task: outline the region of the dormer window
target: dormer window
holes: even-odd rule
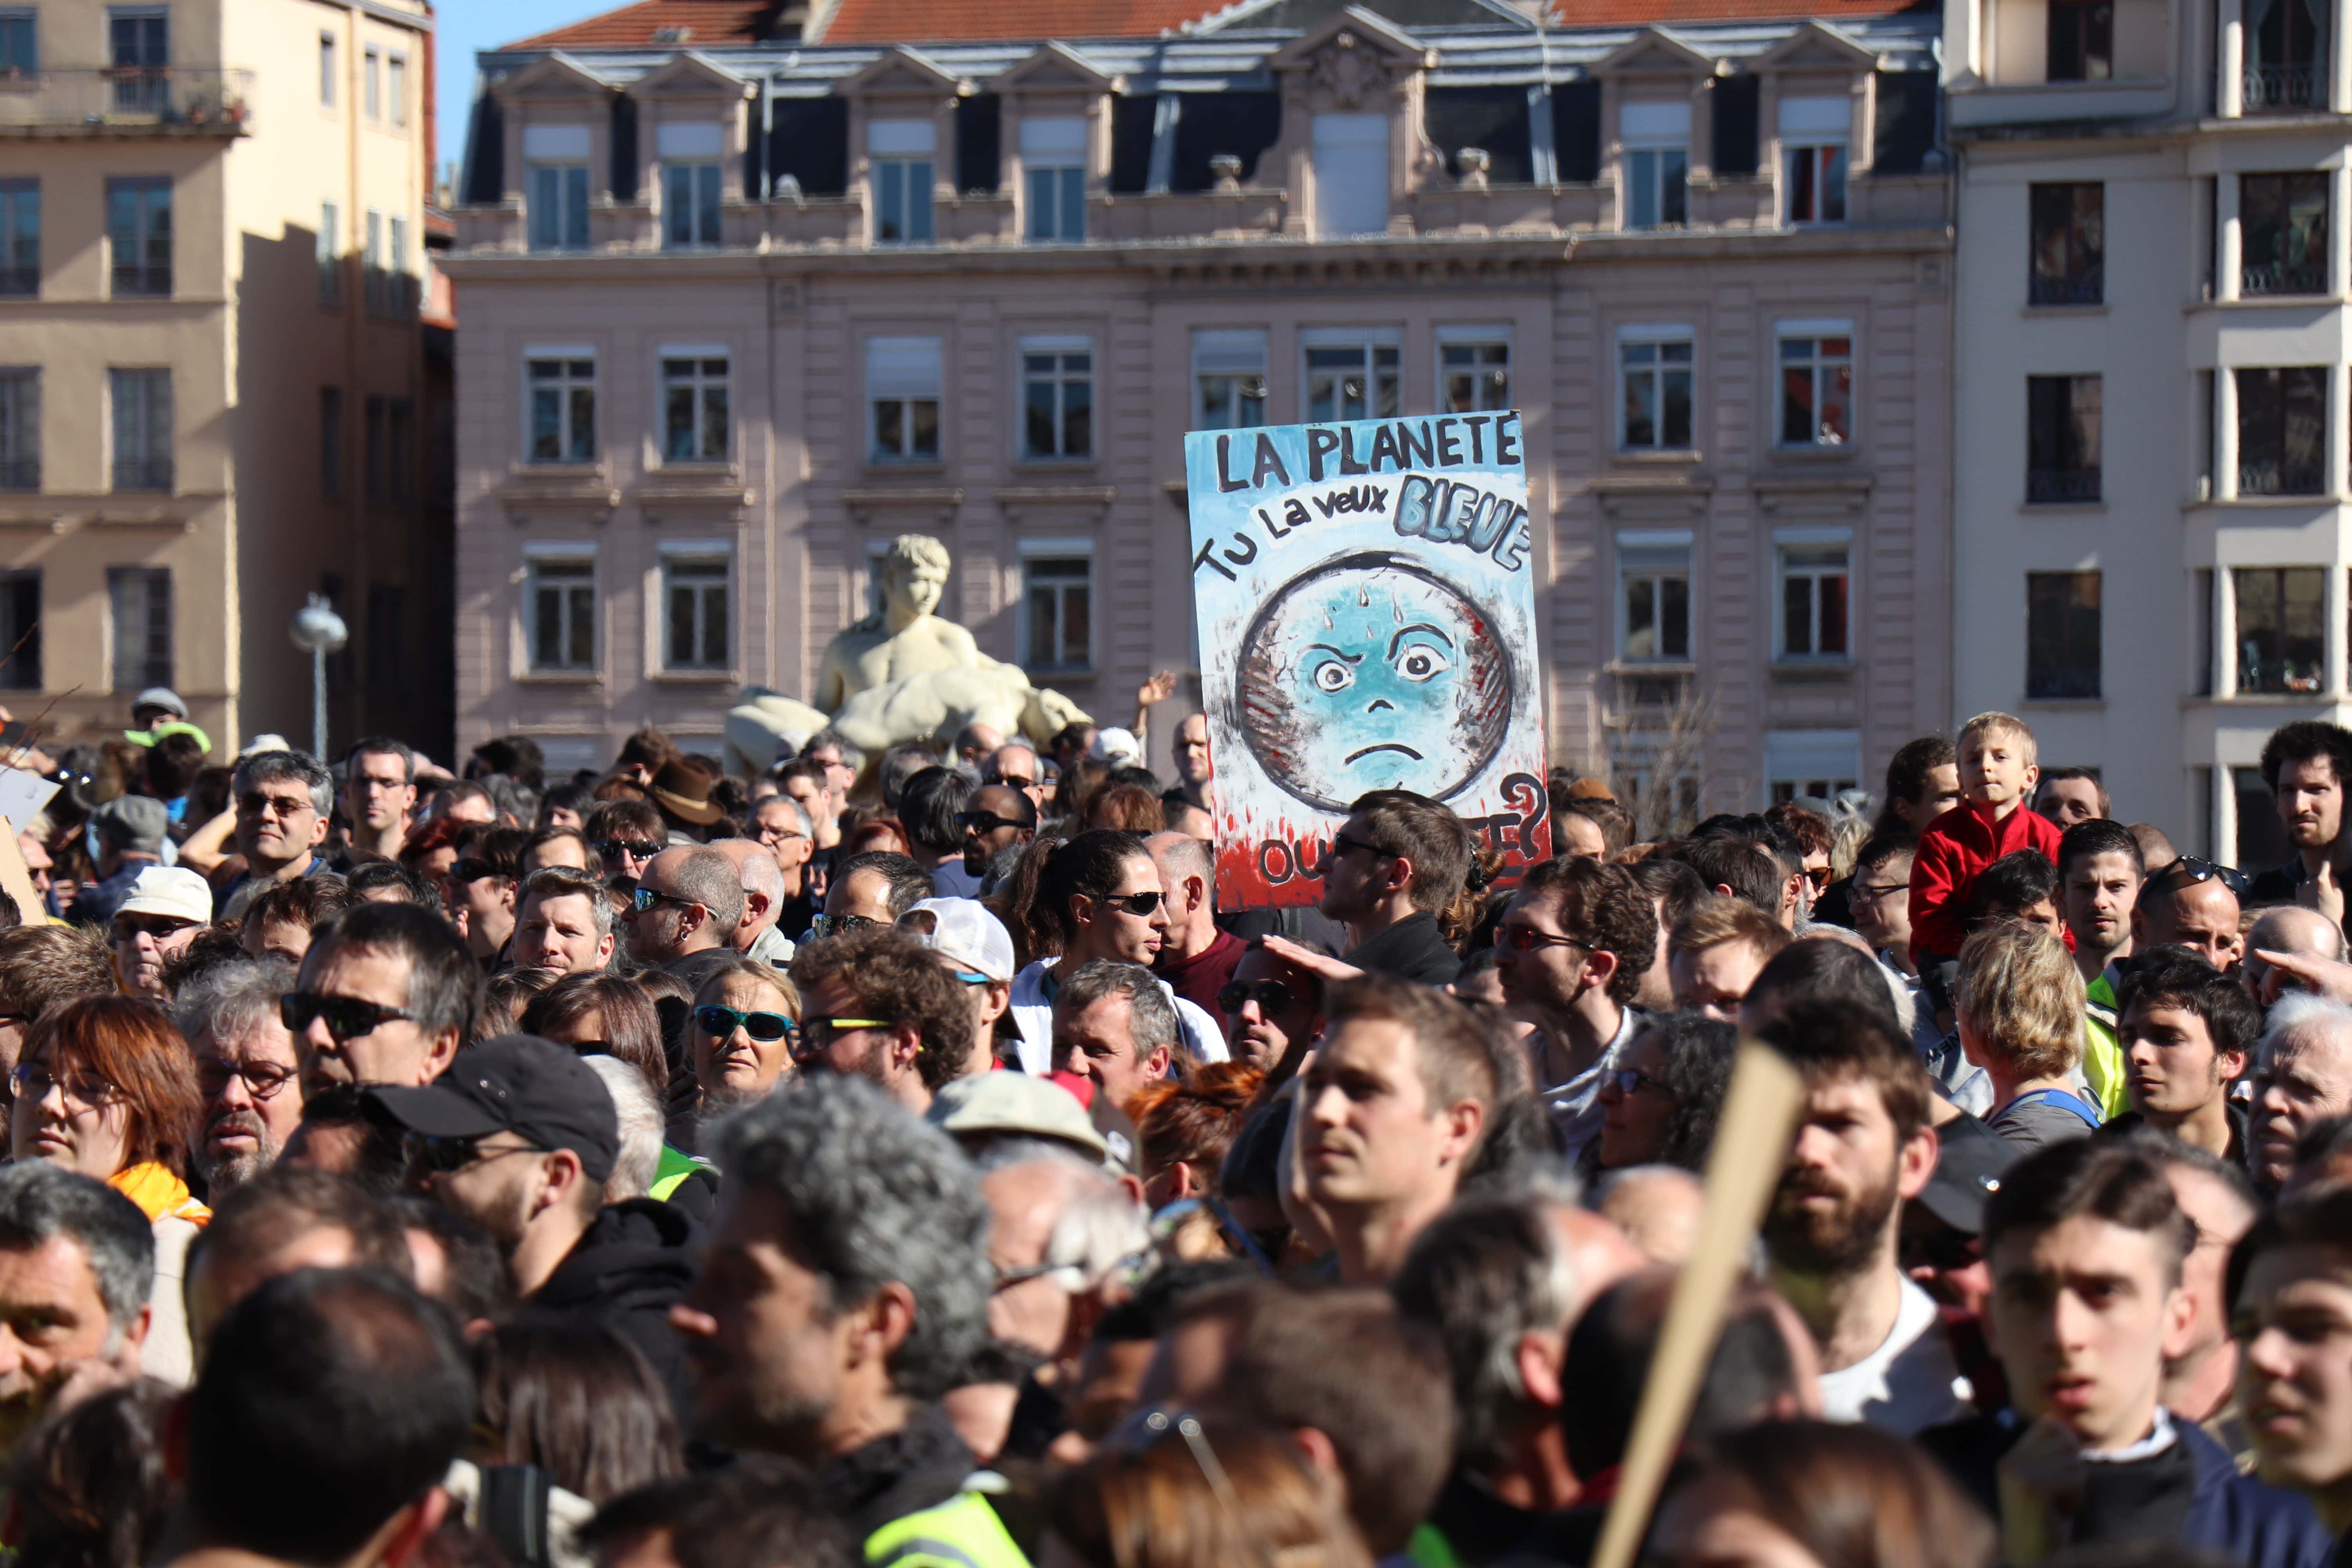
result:
[[[875,244],[919,244],[930,242],[934,236],[932,199],[936,132],[932,120],[875,120],[867,125]]]
[[[1031,242],[1081,242],[1086,237],[1086,121],[1076,118],[1024,118],[1019,128],[1020,151],[1025,174],[1026,236]]]
[[[1853,107],[1850,98],[1784,98],[1779,104],[1779,131],[1781,143],[1787,221],[1794,225],[1832,224],[1846,221],[1848,144]]]
[[[670,248],[720,244],[725,129],[714,122],[661,123],[656,132],[656,156],[660,161],[664,243]]]
[[[1623,151],[1625,226],[1632,230],[1683,225],[1687,219],[1686,189],[1691,116],[1688,102],[1624,104],[1621,113],[1620,137]]]
[[[589,165],[592,142],[588,125],[527,125],[523,132],[523,153],[528,173],[527,195],[530,247],[534,250],[582,250],[588,247]]]

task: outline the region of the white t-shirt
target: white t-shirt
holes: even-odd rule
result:
[[[1540,1100],[1552,1118],[1562,1143],[1562,1158],[1570,1167],[1576,1164],[1588,1146],[1599,1135],[1606,1112],[1597,1100],[1605,1077],[1618,1068],[1633,1037],[1649,1020],[1633,1007],[1622,1008],[1620,1028],[1590,1068],[1559,1084],[1542,1083],[1543,1046],[1540,1033],[1529,1041],[1537,1065]]]
[[[1879,1349],[1850,1367],[1822,1373],[1819,1381],[1824,1420],[1843,1424],[1864,1424],[1904,1437],[1969,1415],[1969,1387],[1960,1373],[1940,1325],[1937,1303],[1916,1285],[1907,1279],[1902,1281],[1896,1321]]]

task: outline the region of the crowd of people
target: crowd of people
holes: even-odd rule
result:
[[[1186,717],[1155,773],[1146,731],[1073,726],[1039,746],[984,729],[870,757],[827,731],[752,779],[643,730],[601,775],[553,779],[527,737],[490,741],[453,773],[379,736],[329,763],[266,740],[221,768],[161,691],[122,742],[47,757],[63,788],[18,839],[39,907],[0,901],[0,1033],[11,1158],[0,1170],[0,1543],[27,1568],[1368,1568],[1589,1563],[1598,1547],[1681,1268],[1698,1244],[1708,1167],[1744,1038],[1779,1051],[1804,1085],[1784,1167],[1715,1342],[1642,1554],[1675,1568],[1986,1568],[1994,1562],[2324,1567],[2352,1553],[2352,959],[2344,938],[2352,731],[2290,722],[2262,758],[2293,857],[2248,875],[2113,817],[2095,771],[2040,764],[2028,727],[1997,712],[1897,751],[1880,792],[1678,825],[1640,824],[1603,780],[1553,773],[1550,858],[1515,877],[1445,805],[1398,789],[1363,795],[1319,853],[1312,907],[1220,910],[1207,724]]]

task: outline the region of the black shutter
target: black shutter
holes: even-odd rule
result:
[[[1181,192],[1201,192],[1214,185],[1208,160],[1221,153],[1237,154],[1242,160],[1241,179],[1245,183],[1254,176],[1260,154],[1277,139],[1280,128],[1279,94],[1270,91],[1226,91],[1186,95],[1176,128],[1171,189]]]
[[[504,195],[503,157],[504,150],[502,103],[486,90],[475,100],[468,131],[464,201],[474,204],[497,204]]]
[[[789,174],[796,180],[803,194],[810,195],[840,195],[846,192],[848,170],[847,101],[837,97],[776,99],[772,101],[770,139],[772,179],[780,181]]]
[[[1555,84],[1551,96],[1555,150],[1559,179],[1564,183],[1591,183],[1599,179],[1601,157],[1601,83],[1586,80]]]
[[[1426,91],[1424,116],[1425,132],[1444,157],[1448,174],[1459,174],[1457,153],[1465,147],[1477,147],[1490,153],[1489,180],[1496,184],[1524,184],[1532,179],[1528,89],[1523,86],[1431,89]]]
[[[1759,168],[1759,79],[1749,74],[1716,79],[1713,85],[1713,165],[1717,174],[1755,174]]]
[[[1874,167],[1888,173],[1919,172],[1935,142],[1938,85],[1934,71],[1881,72],[1876,82],[1876,118],[1874,132]]]
[[[1148,186],[1158,102],[1156,93],[1116,98],[1112,101],[1112,143],[1109,189],[1115,194],[1141,194]]]
[[[982,93],[958,100],[955,108],[957,187],[961,192],[994,195],[999,184],[1001,142],[1001,99],[995,94]]]
[[[614,202],[633,202],[637,195],[638,116],[636,101],[624,94],[614,98],[611,113],[611,190]]]

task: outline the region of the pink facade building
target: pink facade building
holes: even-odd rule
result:
[[[1528,427],[1554,759],[1607,766],[1652,799],[1726,810],[1864,781],[1901,741],[1949,723],[1951,185],[1939,152],[1933,13],[1543,26],[1498,0],[1417,1],[1412,25],[1315,0],[1251,0],[1162,36],[906,43],[594,34],[485,55],[448,272],[459,288],[458,743],[525,731],[561,766],[597,764],[643,722],[711,745],[746,683],[807,696],[826,639],[870,606],[877,554],[899,532],[934,533],[956,556],[946,605],[991,652],[1121,723],[1143,676],[1221,657],[1192,643],[1181,436],[1200,427],[1516,406]]]

